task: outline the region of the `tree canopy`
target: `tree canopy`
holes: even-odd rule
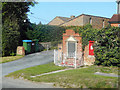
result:
[[[62,35],[65,30],[65,28],[64,27],[56,26],[44,25],[40,24],[36,25],[37,24],[31,24],[32,27],[31,31],[29,28],[26,33],[27,38],[32,40],[33,39],[37,39],[41,42],[49,42],[62,40]]]
[[[27,17],[27,14],[26,14],[29,10],[29,6],[34,6],[35,3],[33,2],[2,2],[2,52],[3,56],[7,55],[11,55],[9,54],[16,51],[17,46],[22,44],[22,39],[25,39],[26,38],[25,31],[27,31],[28,28],[30,28],[30,23]],[[26,20],[26,22],[23,21]]]

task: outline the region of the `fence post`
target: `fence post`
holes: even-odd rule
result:
[[[54,48],[54,65],[55,63],[55,58],[56,56],[55,55],[56,53]]]
[[[76,62],[77,64],[76,59],[76,51],[75,53],[75,70],[77,67],[77,65]]]

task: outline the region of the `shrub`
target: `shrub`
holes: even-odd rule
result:
[[[85,47],[85,46],[89,44],[89,41],[96,41],[96,38],[99,30],[95,29],[94,30],[90,24],[87,25],[82,27],[74,27],[74,31],[79,33],[81,35],[82,39],[82,46],[83,52]]]
[[[94,48],[95,56],[96,61],[95,59],[95,64],[99,65],[110,66],[120,66],[120,60],[119,55],[120,57],[119,50],[120,50],[119,48],[120,44],[119,46],[120,40],[119,41],[120,32],[120,28],[114,27],[106,27],[108,28],[103,28],[103,29],[98,31],[97,38],[96,36],[97,41],[94,46],[95,50]]]
[[[62,40],[62,35],[65,30],[65,28],[63,27],[55,26],[45,25],[39,24],[41,25],[37,24],[39,25],[33,24],[32,25],[33,30],[32,28],[32,30],[28,30],[26,33],[27,38],[30,39],[37,39],[41,42],[50,42]]]
[[[120,48],[119,42],[120,44],[120,37],[119,39],[120,33],[120,28],[116,27],[107,26],[107,27],[100,30],[96,29],[93,29],[91,25],[88,24],[88,25],[81,27],[76,27],[72,26],[67,28],[71,28],[75,30],[75,32],[78,32],[82,37],[82,44],[83,52],[86,45],[88,45],[90,40],[93,41],[95,41],[94,47],[95,59],[95,63],[96,65],[111,66],[119,66],[120,68],[120,52],[119,54],[120,49],[119,46]]]

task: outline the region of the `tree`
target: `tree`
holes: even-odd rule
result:
[[[29,6],[34,6],[35,3],[33,2],[3,2],[2,5],[2,25],[3,23],[2,32],[2,47],[3,45],[2,52],[3,56],[7,55],[11,55],[9,54],[13,52],[15,53],[17,46],[22,44],[22,39],[25,39],[26,38],[25,33],[26,30],[27,32],[27,28],[30,28],[30,23],[27,17],[27,14],[26,14],[29,10]],[[24,21],[24,20],[26,20],[25,24]]]
[[[40,24],[36,25],[37,24],[32,24],[32,27],[33,29],[27,31],[26,34],[27,38],[30,39],[37,39],[41,42],[49,42],[62,40],[62,35],[64,30],[65,32],[65,28],[64,27],[54,26],[44,25]]]

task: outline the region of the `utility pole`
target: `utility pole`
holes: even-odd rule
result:
[[[120,14],[120,0],[115,1],[117,2],[117,14]]]

